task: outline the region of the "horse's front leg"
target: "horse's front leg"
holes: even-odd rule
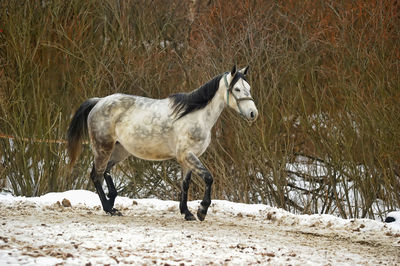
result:
[[[188,192],[189,186],[190,184],[192,171],[188,170],[184,170],[184,178],[182,182],[182,188],[180,204],[180,212],[185,215],[185,219],[189,221],[194,220],[196,220],[195,216],[190,212],[187,206]]]
[[[197,212],[197,216],[200,221],[204,220],[207,213],[207,211],[211,203],[211,193],[213,181],[212,175],[211,174],[196,156],[192,153],[187,153],[183,160],[184,168],[189,169],[194,173],[200,176],[204,181],[206,186],[205,189],[205,193],[203,199],[200,204],[199,208]]]

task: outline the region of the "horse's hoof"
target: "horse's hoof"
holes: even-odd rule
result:
[[[205,218],[207,213],[207,209],[204,209],[201,207],[200,206],[197,212],[197,216],[200,221],[204,221]]]
[[[113,207],[110,211],[106,211],[106,213],[112,216],[123,216],[121,212],[114,208]]]
[[[185,214],[185,220],[190,221],[195,221],[196,220],[195,216],[191,213],[189,212]]]

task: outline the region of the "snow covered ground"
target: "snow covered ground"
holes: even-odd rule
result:
[[[215,264],[230,265],[264,264],[279,265],[374,265],[378,264],[391,265],[400,264],[400,225],[395,223],[386,224],[381,222],[367,219],[345,220],[329,215],[294,215],[283,210],[263,205],[250,205],[218,200],[214,200],[205,221],[187,222],[179,213],[179,202],[150,199],[131,199],[118,196],[115,206],[125,215],[121,217],[110,217],[101,210],[98,195],[89,191],[77,190],[60,193],[51,193],[35,198],[15,197],[5,194],[0,194],[0,265],[114,265],[118,264],[199,265]],[[197,210],[199,201],[193,201],[188,204],[193,213]]]

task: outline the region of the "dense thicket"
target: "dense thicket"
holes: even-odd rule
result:
[[[0,162],[1,187],[10,187],[14,194],[32,196],[48,192],[79,188],[92,188],[87,176],[92,163],[88,144],[71,174],[67,166],[67,159],[63,139],[72,113],[86,98],[120,92],[158,98],[180,91],[191,91],[222,72],[229,70],[234,63],[251,66],[249,78],[260,114],[258,121],[250,126],[233,112],[225,111],[213,130],[213,141],[202,159],[215,177],[213,198],[255,203],[262,202],[297,212],[312,213],[335,213],[345,217],[373,217],[400,206],[400,74],[400,5],[395,1],[272,1],[252,0],[228,1],[163,1],[129,0],[84,1],[78,0],[8,1],[0,2],[0,134],[12,137],[1,137]],[[180,183],[180,169],[174,161],[153,163],[132,159],[122,164],[113,174],[119,177],[118,188],[122,195],[141,197],[156,196],[163,199],[178,199]],[[194,178],[191,195],[198,198],[204,186],[199,178]]]

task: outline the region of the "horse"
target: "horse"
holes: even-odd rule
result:
[[[238,70],[235,65],[231,70],[217,76],[197,89],[189,93],[178,93],[162,99],[156,99],[118,93],[101,98],[91,98],[83,102],[72,117],[67,133],[67,149],[72,167],[80,153],[83,137],[89,136],[92,151],[94,155],[93,167],[90,176],[101,202],[103,210],[110,215],[123,215],[120,211],[114,208],[114,204],[117,192],[110,173],[111,168],[131,155],[141,159],[157,161],[167,160],[175,158],[182,168],[183,177],[180,204],[180,211],[186,220],[196,220],[195,216],[190,212],[187,206],[188,191],[192,173],[198,175],[205,183],[205,193],[197,212],[197,216],[200,221],[204,220],[211,202],[211,193],[213,181],[212,175],[199,159],[211,142],[211,130],[226,105],[233,109],[248,121],[253,122],[257,119],[258,111],[250,92],[250,86],[246,77],[249,67]],[[107,197],[102,186],[105,179],[108,191]]]

